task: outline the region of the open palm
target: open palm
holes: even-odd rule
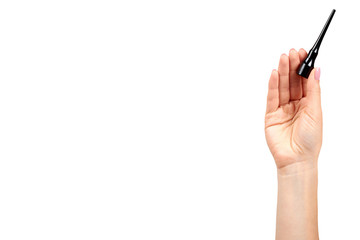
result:
[[[273,155],[278,168],[282,168],[297,163],[307,163],[312,161],[316,161],[320,151],[322,140],[322,117],[319,80],[315,80],[315,70],[312,71],[308,79],[298,76],[296,71],[300,63],[305,59],[307,55],[306,51],[302,49],[298,52],[292,48],[288,56],[284,54],[280,58],[278,70],[273,70],[269,81],[269,85],[265,121],[265,129],[266,139],[271,152]],[[318,71],[317,75],[321,75]]]

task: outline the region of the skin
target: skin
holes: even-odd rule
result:
[[[289,55],[283,54],[280,58],[278,70],[273,70],[269,81],[266,113],[265,118],[265,132],[267,143],[276,163],[278,175],[278,200],[277,215],[276,240],[286,239],[307,240],[318,239],[317,210],[317,164],[322,142],[322,112],[321,107],[320,84],[318,79],[315,79],[315,68],[307,79],[297,75],[296,71],[302,61],[306,58],[307,54],[303,48],[298,51],[291,49]]]

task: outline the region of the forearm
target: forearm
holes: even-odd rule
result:
[[[277,212],[276,235],[276,240],[315,240],[319,239],[318,235],[317,198],[318,173],[317,166],[305,166],[300,164],[296,164],[290,168],[292,169],[278,169],[278,199]]]

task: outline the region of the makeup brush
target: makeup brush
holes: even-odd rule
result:
[[[318,54],[319,49],[322,41],[329,26],[334,15],[336,11],[337,10],[333,9],[318,38],[314,45],[309,52],[307,57],[301,64],[298,69],[297,74],[303,77],[307,78],[314,67],[315,60]]]

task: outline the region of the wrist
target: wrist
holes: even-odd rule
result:
[[[311,173],[313,174],[318,172],[318,160],[317,158],[313,158],[313,159],[306,160],[293,163],[285,166],[279,167],[277,169],[278,176],[290,176],[290,175],[294,176],[299,175],[303,175],[307,173]]]

